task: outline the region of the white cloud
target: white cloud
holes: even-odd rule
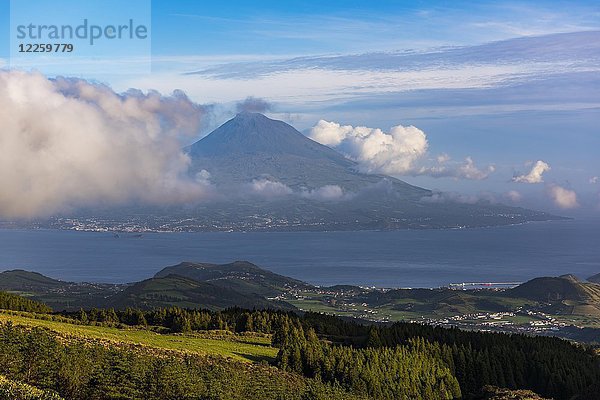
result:
[[[551,170],[551,167],[545,162],[539,159],[533,166],[529,173],[521,175],[515,176],[513,177],[512,181],[515,182],[533,184],[542,183],[544,182],[543,177],[544,173]]]
[[[282,198],[288,196],[295,196],[318,201],[339,201],[348,199],[353,196],[349,193],[345,193],[343,189],[337,185],[327,185],[313,189],[309,189],[305,188],[301,190],[296,191],[283,183],[270,178],[266,177],[265,178],[255,179],[250,183],[243,185],[243,191],[239,193],[242,196],[250,195],[260,197],[269,200]]]
[[[522,200],[523,195],[519,192],[514,190],[511,190],[504,194],[505,195],[503,196],[511,201],[516,203]]]
[[[196,182],[207,186],[212,184],[210,178],[211,180],[211,175],[207,170],[203,169],[197,173],[196,174]]]
[[[280,182],[265,178],[255,179],[247,185],[250,193],[267,199],[271,199],[286,196],[293,194],[293,190],[286,185]]]
[[[589,181],[590,184],[596,184],[598,183],[600,178],[598,176],[594,176],[590,178]]]
[[[156,92],[144,93],[135,90],[119,95],[106,86],[75,79],[58,78],[52,81],[40,74],[11,71],[0,71],[0,169],[0,217],[25,218],[49,215],[76,207],[118,204],[130,201],[149,203],[195,202],[207,196],[206,186],[185,177],[190,160],[181,151],[179,136],[196,134],[206,110],[188,99],[181,91],[169,96],[163,96]]]
[[[322,201],[334,201],[346,199],[350,196],[344,193],[343,189],[337,185],[326,185],[317,189],[309,190],[305,190],[301,192],[301,196],[310,199]]]
[[[494,172],[495,168],[493,165],[487,166],[485,170],[482,170],[476,167],[471,157],[467,157],[464,164],[458,168],[459,173],[459,177],[463,177],[467,179],[478,180],[485,179],[489,174]]]
[[[311,129],[310,135],[312,139],[329,146],[335,147],[352,159],[357,160],[362,171],[372,173],[383,173],[393,175],[398,175],[410,173],[414,170],[416,161],[426,154],[428,146],[426,136],[423,131],[413,126],[406,126],[398,125],[391,128],[390,132],[386,133],[379,129],[364,127],[341,126],[337,123],[320,120],[316,126]]]
[[[491,165],[481,169],[477,167],[471,157],[466,157],[463,163],[449,163],[450,157],[444,153],[437,157],[437,166],[424,166],[425,159],[429,145],[426,135],[423,131],[413,126],[405,126],[399,125],[392,127],[388,134],[380,129],[360,126],[356,127],[320,120],[310,131],[309,137],[322,144],[333,147],[358,163],[361,171],[371,173],[381,173],[389,175],[427,175],[435,177],[450,177],[461,179],[481,180],[487,178],[489,174],[495,171],[495,167]]]
[[[493,194],[485,192],[477,194],[471,195],[463,194],[455,192],[441,192],[437,191],[432,193],[432,195],[423,197],[420,201],[426,203],[450,203],[471,204],[475,204],[480,202],[495,203],[497,202]]]
[[[462,164],[454,163],[449,163],[450,159],[449,155],[444,154],[443,156],[438,156],[437,159],[438,164],[431,167],[421,167],[416,174],[421,175],[427,175],[438,178],[443,177],[449,177],[457,179],[482,180],[487,178],[492,173],[496,170],[492,164],[482,168],[477,167],[471,157],[466,157]]]
[[[555,204],[557,206],[564,209],[570,209],[578,207],[579,205],[576,192],[572,190],[567,189],[557,185],[553,184],[548,186],[547,191],[549,196]]]
[[[441,153],[443,154],[438,155],[436,159],[439,164],[443,164],[447,162],[451,159],[449,155],[445,153]]]

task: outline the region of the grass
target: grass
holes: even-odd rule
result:
[[[270,347],[270,338],[263,336],[236,335],[232,334],[217,337],[213,334],[196,333],[187,335],[177,334],[160,334],[147,330],[131,328],[123,329],[97,326],[79,325],[55,321],[51,321],[33,318],[34,316],[12,315],[8,312],[0,311],[0,322],[11,321],[15,324],[36,327],[44,327],[63,335],[90,339],[110,341],[120,343],[143,345],[154,348],[188,352],[207,355],[215,355],[246,362],[272,361],[277,353],[277,349]]]
[[[596,316],[592,315],[573,315],[555,314],[551,316],[562,322],[568,323],[569,324],[573,324],[582,327],[595,328],[600,329],[600,318]]]

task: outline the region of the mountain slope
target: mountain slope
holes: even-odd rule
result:
[[[65,282],[53,279],[37,273],[21,270],[0,272],[0,291],[7,291],[21,294],[33,300],[47,304],[57,311],[96,307],[104,308],[109,307],[120,309],[128,307],[150,308],[176,306],[187,308],[199,308],[215,310],[231,307],[238,307],[267,309],[295,309],[286,302],[266,299],[281,294],[285,288],[294,287],[305,288],[311,286],[302,282],[266,271],[248,262],[236,262],[224,265],[185,263],[163,269],[155,277],[128,285]]]
[[[260,268],[252,263],[245,261],[236,261],[228,264],[216,264],[184,262],[174,266],[164,268],[155,275],[155,278],[160,278],[172,275],[177,275],[201,282],[206,282],[212,285],[226,289],[230,289],[240,293],[249,295],[272,296],[276,296],[282,293],[285,289],[294,288],[309,288],[311,286],[301,281],[286,277]]]
[[[587,281],[590,282],[600,284],[600,273],[599,273],[597,274],[596,274],[587,278]]]
[[[270,177],[293,188],[304,188],[313,189],[327,185],[339,185],[345,189],[354,191],[376,184],[385,178],[383,175],[370,175],[357,172],[357,164],[337,152],[308,138],[291,126],[282,121],[272,120],[261,114],[255,113],[240,113],[234,118],[228,121],[204,138],[189,147],[188,151],[193,161],[193,170],[197,172],[203,169],[208,170],[216,183],[224,185],[243,184],[262,177]],[[391,177],[387,178],[392,184],[405,192],[404,194],[417,199],[429,194],[428,190],[416,187]]]
[[[569,301],[584,302],[600,302],[600,285],[583,283],[573,279],[572,275],[557,277],[541,277],[533,279],[505,292],[507,296],[522,298],[543,302]]]
[[[0,290],[21,291],[43,291],[65,287],[68,283],[50,278],[38,273],[21,270],[11,270],[0,272]]]
[[[104,307],[108,298],[109,298],[123,289],[125,285],[96,283],[85,283],[67,282],[54,279],[35,272],[20,270],[12,270],[8,271],[0,272],[0,290],[14,292],[22,294],[34,300],[42,302],[48,305],[57,311],[77,309],[81,307]]]
[[[273,309],[280,308],[290,309],[294,308],[286,303],[270,301],[258,295],[240,293],[232,289],[222,287],[181,276],[171,274],[163,277],[152,278],[136,283],[114,296],[110,301],[111,306],[117,308],[134,307],[144,309],[150,309],[160,307],[176,306],[186,308],[218,310],[230,307],[241,307],[251,309],[255,308],[262,309]]]
[[[592,283],[582,282],[572,275],[565,275],[558,277],[542,277],[533,279],[505,292],[505,296],[532,300],[541,305],[541,309],[548,313],[566,315],[580,315],[592,318],[596,318],[600,317],[600,285]]]

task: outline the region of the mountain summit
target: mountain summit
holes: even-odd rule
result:
[[[349,166],[351,162],[335,151],[308,138],[291,126],[282,121],[271,119],[260,113],[243,112],[236,115],[236,117],[226,122],[207,136],[191,146],[190,153],[195,157],[206,157],[240,155],[256,155],[260,154],[279,155],[283,154],[313,159],[324,158]]]
[[[254,179],[267,178],[280,182],[294,189],[315,189],[328,185],[336,185],[346,190],[357,191],[381,181],[385,176],[358,173],[356,163],[330,148],[310,139],[285,122],[271,119],[261,114],[244,112],[225,123],[208,135],[187,149],[193,161],[193,170],[197,172],[203,169],[209,171],[215,183],[222,185],[237,185],[250,182]],[[387,177],[393,184],[399,186],[405,194],[420,198],[429,194],[427,190],[415,187],[399,180]]]

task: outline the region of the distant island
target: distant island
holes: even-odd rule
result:
[[[549,213],[508,206],[484,200],[463,202],[445,198],[429,190],[412,185],[390,176],[360,172],[357,163],[328,147],[315,142],[284,122],[270,119],[259,113],[242,112],[185,150],[191,159],[190,175],[204,179],[216,192],[215,198],[192,206],[143,207],[139,206],[86,210],[42,220],[0,222],[0,227],[47,228],[124,232],[221,231],[319,231],[463,228],[519,224],[527,222],[566,219]]]

